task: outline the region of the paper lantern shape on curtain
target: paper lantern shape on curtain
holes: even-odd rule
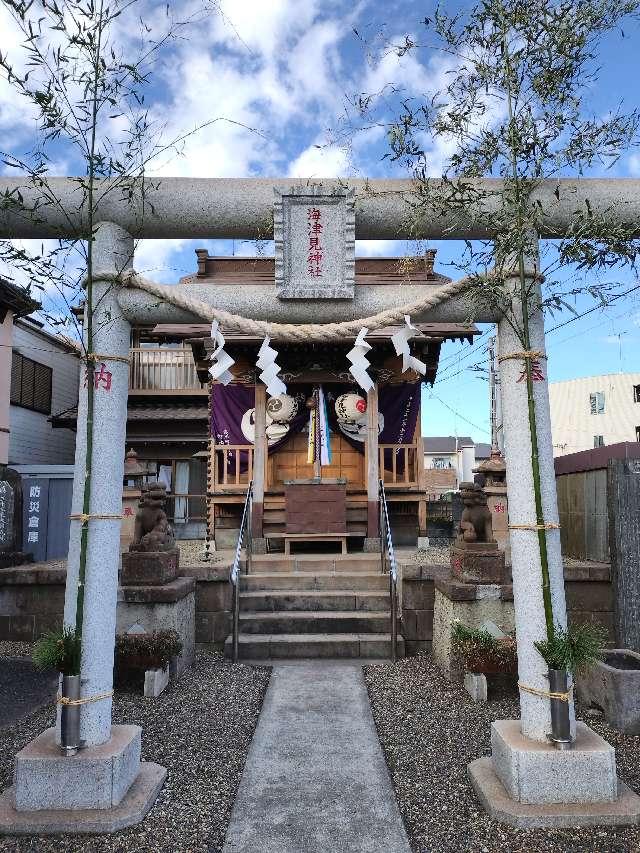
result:
[[[288,423],[294,418],[298,411],[299,405],[298,400],[293,396],[286,394],[279,395],[270,397],[266,405],[267,414],[274,422],[281,423]]]
[[[359,395],[354,393],[346,393],[339,396],[335,402],[335,409],[338,420],[344,423],[355,423],[366,413],[367,407],[366,399]]]

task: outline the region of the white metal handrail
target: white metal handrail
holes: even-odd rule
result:
[[[230,574],[230,581],[233,586],[233,629],[232,633],[233,659],[234,663],[238,661],[239,653],[239,612],[240,598],[239,594],[240,582],[240,563],[245,531],[247,535],[245,553],[248,562],[250,557],[250,519],[251,515],[253,482],[251,481],[248,487],[244,505],[234,559]]]
[[[382,478],[379,483],[381,555],[382,572],[386,573],[388,569],[391,619],[391,658],[394,663],[397,659],[397,615],[398,607],[397,584],[397,567],[390,526],[384,483]]]

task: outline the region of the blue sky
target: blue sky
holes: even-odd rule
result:
[[[422,35],[421,20],[433,11],[434,3],[325,0],[224,0],[209,4],[212,11],[160,57],[146,99],[167,140],[204,122],[216,121],[186,141],[179,155],[165,156],[153,165],[154,174],[208,177],[281,176],[296,178],[320,178],[338,176],[406,176],[401,166],[382,158],[386,148],[383,128],[375,127],[351,135],[353,111],[350,101],[359,93],[377,92],[391,83],[399,92],[386,88],[386,104],[391,112],[403,96],[421,97],[435,90],[445,68],[443,57],[423,49],[400,57],[382,47],[386,40],[401,42],[405,34]],[[550,333],[548,370],[551,381],[636,368],[640,365],[640,298],[637,292]],[[488,333],[475,345],[446,344],[442,349],[441,368],[436,385],[426,392],[423,427],[426,434],[469,434],[480,442],[488,438],[488,395],[485,347]],[[638,23],[627,24],[624,39],[619,32],[606,36],[601,49],[601,82],[589,94],[589,108],[601,115],[621,100],[628,110],[638,106],[636,75],[640,35]],[[136,268],[167,284],[195,270],[194,246],[207,246],[213,254],[255,254],[253,244],[225,241],[146,241],[138,248]],[[19,98],[0,80],[0,131],[5,146],[20,154],[33,141],[33,119]],[[137,46],[137,16],[143,15],[154,36],[166,25],[165,4],[143,0],[121,19],[114,39],[134,52]],[[402,255],[413,251],[406,243],[388,241],[358,242],[359,255]],[[640,176],[640,152],[629,151],[610,173],[617,176]],[[437,270],[447,273],[447,264],[462,251],[459,243],[438,243]],[[15,29],[1,9],[0,26],[16,62],[21,61]],[[74,172],[74,157],[61,146],[54,169],[57,174]],[[170,4],[181,16],[197,10],[202,3],[183,2]],[[613,270],[608,278],[633,284],[630,274]],[[549,329],[570,318],[568,314],[548,318]],[[435,165],[447,151],[432,150]],[[584,298],[575,306],[584,312],[590,305]]]

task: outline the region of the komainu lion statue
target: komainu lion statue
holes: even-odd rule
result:
[[[471,482],[461,482],[460,487],[460,492],[465,507],[461,516],[457,538],[457,542],[475,543],[495,543],[492,527],[492,515],[487,505],[487,497],[485,492],[478,484]]]
[[[130,551],[152,552],[169,551],[175,549],[175,542],[174,533],[164,510],[167,497],[165,484],[153,483],[142,486],[142,493],[139,503],[139,507],[136,515],[133,541],[129,548]]]

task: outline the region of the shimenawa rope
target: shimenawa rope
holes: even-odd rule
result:
[[[360,319],[338,323],[316,324],[285,324],[254,320],[230,313],[181,292],[179,288],[161,285],[142,276],[131,269],[118,273],[97,270],[93,276],[94,280],[107,281],[117,281],[128,287],[137,288],[160,298],[208,321],[218,320],[221,325],[231,327],[245,334],[272,338],[279,341],[302,342],[336,341],[355,337],[364,326],[370,331],[404,323],[406,315],[412,315],[432,307],[475,286],[479,282],[476,277],[466,277],[442,286],[413,302]]]

